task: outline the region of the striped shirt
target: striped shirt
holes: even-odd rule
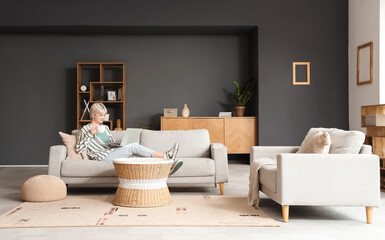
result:
[[[103,159],[112,151],[112,147],[110,146],[98,137],[97,138],[96,134],[92,135],[89,132],[91,128],[91,124],[86,124],[88,125],[83,126],[80,132],[76,146],[76,152],[81,153],[81,152],[85,152],[92,159],[101,161]],[[115,141],[108,127],[109,126],[104,125],[106,130],[105,131],[108,137],[110,143],[114,143]]]

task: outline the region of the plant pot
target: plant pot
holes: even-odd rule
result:
[[[244,116],[245,106],[235,106],[234,108],[235,112],[235,116],[238,117],[242,117]]]

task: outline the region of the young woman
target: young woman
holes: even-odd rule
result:
[[[94,103],[90,109],[90,113],[91,123],[88,124],[82,127],[76,146],[77,153],[84,152],[95,160],[110,162],[115,159],[120,158],[127,158],[139,156],[140,157],[145,157],[162,158],[174,160],[174,162],[170,171],[170,175],[174,174],[183,164],[183,161],[175,159],[179,148],[179,143],[175,143],[171,149],[164,153],[156,152],[137,143],[133,143],[114,148],[115,141],[107,125],[103,124],[105,114],[107,113],[106,107],[101,103]]]

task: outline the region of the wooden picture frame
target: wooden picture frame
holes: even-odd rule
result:
[[[293,85],[310,85],[310,62],[293,62]],[[297,82],[296,79],[296,67],[299,65],[305,65],[307,68],[307,81],[305,82]]]
[[[369,42],[369,43],[364,44],[357,47],[357,85],[372,84],[373,80],[373,42]],[[361,58],[360,53],[368,47],[370,47],[369,52],[370,56],[363,55]],[[360,74],[367,73],[369,70],[369,75],[360,78]],[[365,69],[364,66],[369,66],[369,69]],[[370,78],[369,79],[369,80],[366,79]]]

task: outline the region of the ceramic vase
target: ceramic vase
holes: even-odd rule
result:
[[[184,106],[181,112],[182,117],[188,117],[190,115],[190,111],[188,107],[187,108],[187,104],[184,104]]]

